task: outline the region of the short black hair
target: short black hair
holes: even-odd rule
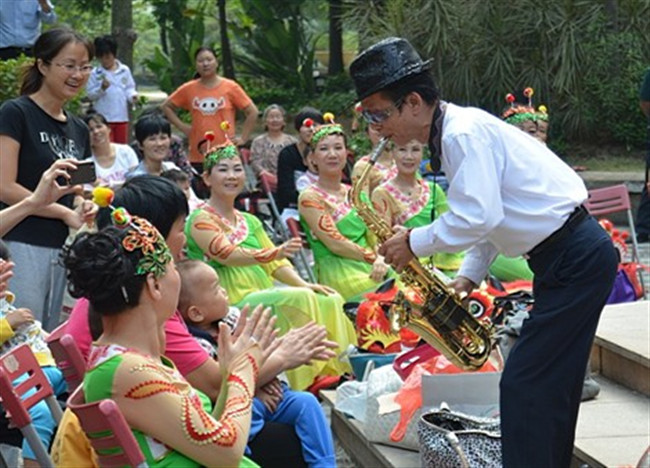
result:
[[[11,258],[9,250],[7,245],[0,238],[0,260],[9,261]]]
[[[117,56],[117,43],[115,39],[112,35],[104,35],[94,39],[94,43],[95,53],[97,57],[101,57],[110,54]]]
[[[89,112],[82,117],[83,120],[88,126],[91,121],[108,126],[108,122],[104,115],[100,113],[96,112]]]
[[[439,99],[439,90],[430,71],[427,70],[420,73],[408,76],[398,81],[387,88],[381,89],[381,94],[392,101],[396,102],[413,92],[418,93],[427,104],[432,105]]]
[[[315,123],[322,124],[324,123],[323,114],[318,110],[312,107],[307,106],[299,110],[294,119],[294,128],[299,132],[305,119],[309,118],[313,120]]]
[[[137,121],[134,128],[137,141],[142,144],[147,137],[161,133],[165,133],[171,137],[171,127],[169,121],[158,111],[142,115]]]
[[[174,169],[169,169],[162,172],[160,176],[169,180],[176,183],[189,181],[190,179],[188,174],[179,169],[173,168]]]
[[[62,254],[63,264],[67,271],[68,289],[72,297],[78,298],[85,297],[90,301],[94,312],[104,315],[115,315],[138,304],[147,275],[137,274],[137,266],[143,255],[143,249],[126,250],[121,243],[129,231],[109,226],[96,233],[82,233],[68,246],[64,247]]]
[[[188,216],[189,211],[186,196],[176,184],[165,178],[159,176],[143,175],[130,178],[115,192],[113,206],[126,208],[129,213],[146,219],[156,227],[163,237],[167,238],[173,225],[179,218]],[[100,210],[97,217],[97,225],[101,228],[111,224],[109,209],[105,208]]]

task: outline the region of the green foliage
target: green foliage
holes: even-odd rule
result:
[[[194,7],[188,7],[187,0],[150,0],[154,8],[153,12],[157,19],[161,30],[161,36],[163,40],[160,47],[156,47],[153,57],[144,60],[144,64],[155,75],[162,90],[169,93],[191,78],[195,72],[195,66],[194,53],[203,43],[205,36],[205,28],[204,23],[209,7],[213,5],[207,0],[198,1]]]
[[[360,130],[351,134],[347,141],[347,147],[354,155],[356,161],[361,157],[370,153],[372,149],[372,144],[366,132]]]
[[[313,96],[315,89],[313,73],[316,38],[307,32],[306,20],[301,14],[301,7],[304,0],[296,0],[281,2],[269,2],[265,0],[249,0],[242,4],[246,15],[250,18],[246,26],[241,27],[238,36],[238,41],[243,52],[235,57],[236,63],[242,66],[242,75],[252,77],[263,77],[275,85],[287,89],[298,89],[308,96]]]
[[[590,122],[594,122],[595,133],[587,135],[593,140],[602,142],[613,141],[623,144],[627,147],[642,147],[645,135],[645,122],[639,111],[639,80],[646,68],[638,48],[636,38],[628,32],[624,32],[611,37],[603,37],[587,46],[586,52],[595,57],[592,68],[585,77],[585,90],[582,108]]]
[[[17,58],[8,60],[0,61],[0,103],[18,97],[20,93],[21,77],[23,68],[31,66],[35,59],[21,55]],[[80,114],[82,107],[82,102],[85,92],[82,92],[65,104],[65,109],[74,114]]]
[[[15,59],[0,61],[0,103],[19,96],[21,69],[29,64],[33,63],[33,59],[21,55],[21,56]]]
[[[586,0],[518,0],[514,2],[493,0],[345,0],[348,27],[359,28],[360,47],[365,47],[382,38],[392,35],[408,38],[425,58],[434,58],[433,71],[445,99],[461,104],[478,106],[498,114],[504,106],[504,94],[530,86],[535,89],[534,101],[537,105],[544,104],[549,108],[551,120],[551,138],[559,138],[562,142],[599,140],[634,145],[639,144],[644,134],[638,107],[638,89],[641,73],[650,61],[650,0],[624,0],[601,2]]]
[[[56,10],[58,21],[55,25],[44,25],[43,29],[66,25],[85,36],[91,40],[98,36],[110,33],[111,29],[111,22],[110,3],[104,0],[96,2],[92,0],[67,0],[65,8],[57,7]]]

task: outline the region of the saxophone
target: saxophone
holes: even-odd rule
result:
[[[491,336],[491,326],[480,322],[472,315],[462,303],[461,298],[437,276],[425,268],[417,259],[413,259],[400,275],[403,283],[412,288],[418,300],[410,300],[401,290],[396,294],[391,310],[390,320],[395,330],[405,327],[416,333],[458,367],[470,371],[477,370],[486,362],[492,349]],[[366,203],[362,201],[360,195],[367,177],[388,142],[387,138],[382,138],[370,158],[369,163],[348,193],[348,201],[357,211],[362,220],[381,242],[388,240],[394,233],[390,225],[382,218]]]

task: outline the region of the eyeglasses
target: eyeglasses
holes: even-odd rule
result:
[[[403,104],[405,98],[401,98],[393,103],[393,107],[378,111],[372,111],[362,110],[362,115],[368,124],[379,124],[383,122],[389,118],[392,114],[395,109],[399,110]]]
[[[68,63],[55,63],[53,64],[59,67],[64,68],[67,73],[72,74],[78,71],[86,76],[92,72],[93,66],[88,64],[79,66],[74,64]]]

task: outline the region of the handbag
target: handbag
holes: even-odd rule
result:
[[[391,433],[401,420],[401,412],[398,405],[393,411],[379,414],[380,406],[379,398],[388,394],[395,394],[403,387],[403,382],[391,366],[384,366],[370,372],[367,382],[367,397],[365,417],[363,428],[364,435],[370,442],[390,445],[409,450],[417,451],[419,447],[417,432],[417,422],[422,413],[421,409],[417,410],[407,427],[403,438],[398,442],[391,440]]]
[[[455,468],[460,467],[467,468],[502,467],[500,420],[496,418],[481,418],[450,410],[444,403],[441,409],[427,412],[421,416],[418,425],[418,435],[420,447],[421,466],[429,468]]]

